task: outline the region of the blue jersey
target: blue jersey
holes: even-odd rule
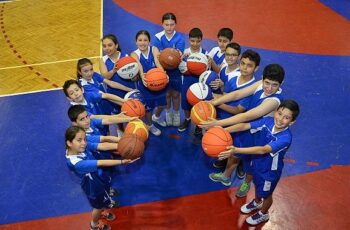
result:
[[[112,81],[117,82],[123,85],[134,89],[136,88],[135,83],[130,80],[128,80],[121,78],[116,72],[111,79]],[[112,70],[114,68],[115,64],[115,62],[106,55],[102,58],[106,66],[108,71]],[[107,87],[107,92],[118,96],[122,98],[123,98],[126,93],[126,91],[121,90],[112,88],[108,86]],[[127,56],[127,55],[120,53],[119,56],[118,60],[123,57]]]
[[[91,142],[100,143],[100,139],[101,135],[107,135],[107,133],[105,133],[105,127],[102,123],[102,119],[98,119],[92,118],[90,121],[90,126],[88,130],[86,130],[86,138],[88,142]]]
[[[80,85],[83,87],[85,92],[98,90],[103,92],[107,92],[106,91],[103,84],[104,78],[103,76],[96,72],[94,72],[91,80],[89,81],[83,78],[80,78],[79,81]]]
[[[84,92],[84,100],[82,103],[70,102],[72,106],[73,105],[83,105],[88,113],[88,114],[92,114],[96,115],[98,114],[102,114],[102,111],[98,104],[102,99],[102,94],[98,91],[97,90],[95,91]]]
[[[212,48],[208,54],[212,59],[215,63],[215,64],[219,66],[223,64],[223,65],[226,64],[225,57],[224,53],[222,53],[219,47],[216,47]]]
[[[274,129],[274,117],[265,117],[250,123],[251,127],[250,131],[253,135],[254,142],[254,146],[263,146],[268,145],[272,148],[272,152],[268,154],[258,155],[253,155],[252,159],[253,163],[253,168],[254,172],[261,174],[266,174],[266,177],[274,177],[265,179],[272,179],[280,176],[284,165],[283,159],[287,151],[291,144],[292,140],[292,135],[288,127],[282,131],[276,132]]]

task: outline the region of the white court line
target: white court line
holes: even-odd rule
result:
[[[9,69],[22,68],[32,66],[37,66],[51,64],[62,63],[67,62],[76,61],[82,58],[73,58],[75,59],[70,59],[58,61],[46,62],[33,64],[29,64],[14,66],[5,67],[1,67],[0,70],[5,70]],[[93,59],[100,58],[100,56],[96,56],[92,57],[88,57],[86,58]]]
[[[101,10],[100,15],[101,13],[100,22],[100,40],[103,36],[103,0],[99,1],[101,2]],[[104,56],[103,55],[103,52],[101,48],[101,47],[99,48],[100,52],[100,57]]]
[[[62,87],[58,88],[49,89],[41,90],[33,91],[29,91],[18,93],[8,94],[0,95],[0,98],[4,97],[15,96],[29,94],[38,93],[45,92],[49,91],[62,90]]]

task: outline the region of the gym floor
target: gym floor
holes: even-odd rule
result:
[[[292,229],[348,229],[350,225],[350,199],[346,192],[349,188],[350,174],[350,145],[346,144],[350,137],[350,95],[350,2],[345,0],[252,1],[220,1],[220,6],[212,1],[166,1],[106,0],[102,1],[70,0],[48,1],[0,1],[0,157],[0,211],[0,229],[70,229],[79,230],[88,229],[91,209],[74,176],[70,174],[65,163],[63,134],[69,123],[66,113],[69,104],[60,88],[65,80],[75,78],[77,59],[84,57],[92,59],[96,72],[98,60],[102,54],[100,40],[103,34],[112,33],[117,35],[123,51],[129,53],[136,48],[134,38],[137,30],[146,29],[152,34],[161,31],[161,16],[166,12],[174,12],[178,18],[177,30],[187,38],[188,31],[194,27],[200,27],[204,34],[203,47],[208,50],[216,45],[216,33],[222,26],[234,29],[234,40],[244,47],[259,51],[263,60],[256,76],[260,77],[264,66],[271,63],[280,63],[286,69],[286,78],[282,87],[287,98],[298,100],[301,107],[300,117],[292,128],[293,143],[286,157],[283,176],[274,194],[274,203],[270,211],[270,222],[251,228],[243,222],[247,216],[240,213],[238,208],[254,196],[254,189],[250,191],[246,199],[238,199],[233,195],[241,181],[235,177],[230,188],[209,180],[208,174],[219,170],[212,167],[213,159],[206,156],[201,149],[200,141],[192,135],[193,128],[180,134],[175,127],[163,128],[161,137],[150,136],[144,157],[133,165],[118,167],[113,183],[121,192],[119,199],[121,207],[113,210],[118,219],[111,224],[112,229],[202,229]]]

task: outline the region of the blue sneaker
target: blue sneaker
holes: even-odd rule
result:
[[[255,214],[247,218],[246,221],[249,225],[253,225],[254,226],[267,221],[269,220],[269,215],[268,213],[264,214],[260,211]]]
[[[240,208],[240,211],[245,214],[248,214],[256,210],[261,209],[263,202],[261,201],[260,203],[256,203],[254,199],[252,201],[244,205]]]
[[[209,177],[212,181],[216,182],[220,182],[224,185],[226,186],[230,186],[231,184],[231,178],[225,178],[223,175],[223,173],[212,173],[208,175],[210,176]]]

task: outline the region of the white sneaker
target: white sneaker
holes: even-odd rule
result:
[[[149,131],[153,134],[153,135],[158,136],[161,134],[161,131],[156,127],[152,124],[151,126],[148,126]]]
[[[167,125],[167,124],[163,119],[162,121],[161,117],[156,117],[156,116],[154,113],[152,116],[152,121],[163,127],[166,127]]]
[[[180,126],[180,112],[178,111],[174,111],[173,120],[173,126],[177,126],[176,127]]]
[[[171,112],[170,111],[166,111],[166,122],[167,126],[172,126],[173,124],[173,117]]]
[[[267,221],[269,220],[269,215],[268,213],[264,214],[260,211],[257,212],[257,213],[247,218],[246,221],[249,225],[253,225],[254,226]]]

